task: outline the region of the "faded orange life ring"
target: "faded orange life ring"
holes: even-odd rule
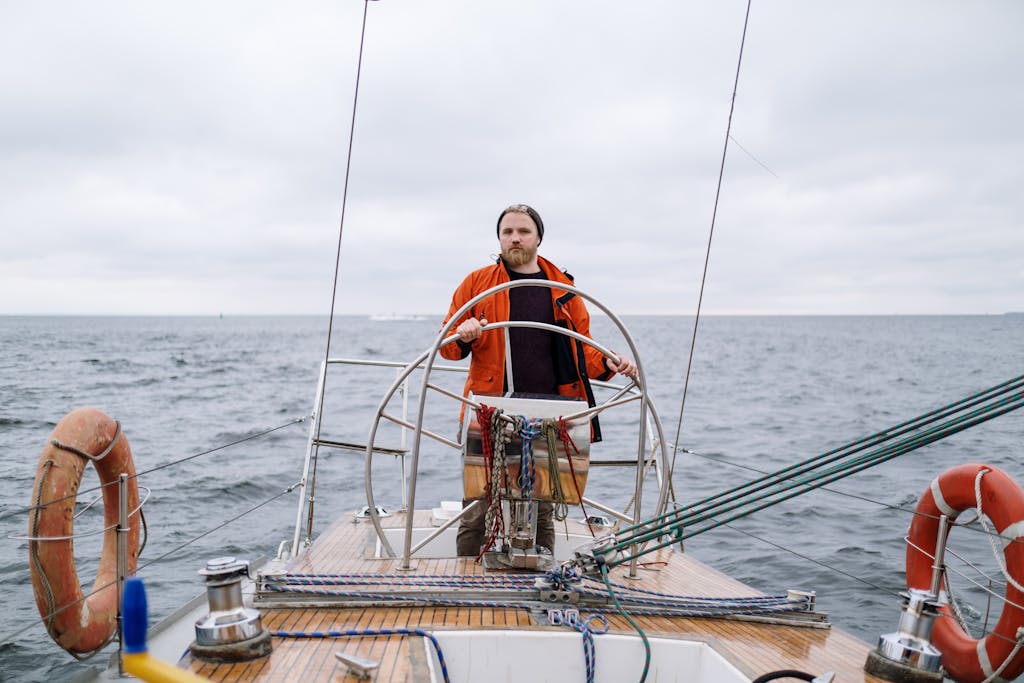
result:
[[[127,575],[135,572],[139,552],[140,526],[139,493],[129,444],[116,421],[95,408],[79,408],[66,415],[56,426],[40,456],[33,489],[29,519],[29,564],[37,607],[52,638],[67,651],[76,655],[90,654],[105,646],[116,629],[117,605],[117,531],[119,508],[118,478],[121,473],[127,473],[129,522]],[[88,461],[93,461],[103,487],[104,529],[102,552],[96,578],[89,596],[84,596],[74,562],[73,534],[75,501],[85,467]]]
[[[1020,585],[1024,585],[1024,492],[1012,478],[1000,469],[990,465],[971,463],[949,469],[934,480],[919,500],[909,534],[906,571],[908,588],[930,589],[933,559],[927,553],[934,554],[939,526],[939,516],[945,513],[952,521],[962,511],[979,506],[974,485],[980,472],[981,512],[989,518],[1002,539],[1006,571]],[[935,622],[932,639],[934,646],[942,652],[942,664],[952,678],[963,683],[979,683],[992,675],[1012,652],[1018,639],[1018,630],[1024,626],[1024,593],[1008,581],[1002,613],[992,632],[981,640],[972,639],[961,627],[953,616],[948,605],[943,605]],[[1024,671],[1024,649],[1002,669],[998,680],[1013,680]]]

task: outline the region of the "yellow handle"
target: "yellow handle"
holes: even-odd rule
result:
[[[209,679],[202,677],[153,657],[146,652],[131,654],[123,654],[123,666],[125,671],[138,678],[149,683],[210,683]]]

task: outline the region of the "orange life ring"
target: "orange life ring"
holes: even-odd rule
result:
[[[1024,492],[1010,476],[995,466],[971,463],[949,469],[932,482],[919,501],[910,527],[906,572],[908,588],[930,589],[933,559],[927,553],[934,554],[939,526],[939,516],[945,513],[952,521],[962,511],[978,506],[974,483],[983,471],[980,484],[982,510],[1003,538],[1005,565],[1010,576],[1020,585],[1024,585]],[[960,626],[946,604],[942,606],[933,631],[933,645],[942,652],[942,664],[953,679],[965,683],[977,683],[992,675],[1012,652],[1018,637],[1018,629],[1024,626],[1024,593],[1008,582],[1002,613],[992,632],[981,640],[972,639]],[[1013,680],[1024,671],[1024,649],[1003,667],[998,680]]]
[[[117,606],[117,527],[119,515],[118,477],[122,473],[128,474],[128,500],[129,518],[127,575],[135,572],[139,551],[140,529],[139,493],[129,444],[116,421],[95,408],[79,408],[66,415],[56,426],[41,454],[37,468],[29,517],[29,564],[37,607],[52,638],[68,652],[80,655],[90,654],[103,647],[111,638],[116,628]],[[101,557],[91,594],[84,598],[75,565],[73,544],[75,500],[85,466],[91,459],[103,485],[104,533]]]

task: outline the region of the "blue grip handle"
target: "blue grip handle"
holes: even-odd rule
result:
[[[123,627],[123,640],[124,652],[130,654],[142,653],[147,651],[146,638],[148,615],[148,605],[143,581],[139,578],[128,578],[125,583],[122,605]]]

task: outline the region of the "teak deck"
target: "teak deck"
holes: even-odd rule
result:
[[[779,669],[797,669],[817,675],[834,670],[837,683],[883,683],[862,670],[871,646],[836,628],[778,625],[731,619],[637,616],[633,618],[650,635],[703,641],[712,645],[719,653],[750,678]],[[269,657],[243,664],[209,664],[185,660],[189,670],[215,681],[302,682],[308,681],[355,682],[360,679],[336,664],[335,653],[341,651],[380,662],[375,680],[384,683],[423,683],[429,680],[423,646],[417,636],[333,638],[273,638],[273,653]],[[527,609],[431,606],[351,607],[326,606],[260,607],[264,627],[272,631],[318,632],[375,629],[414,629],[435,630],[506,628],[565,630],[563,626],[539,626]],[[367,542],[373,526],[348,514],[325,530],[306,554],[288,564],[290,573],[398,573],[401,560],[368,559]],[[646,557],[639,584],[643,589],[690,596],[758,596],[757,592],[676,550],[665,550]],[[481,574],[485,570],[471,558],[414,559],[413,573],[420,575]],[[636,632],[621,616],[609,616],[610,632],[632,635]],[[388,526],[404,526],[404,514],[381,520]],[[628,583],[623,567],[612,572],[613,582]],[[417,526],[428,526],[428,513],[417,513]]]

